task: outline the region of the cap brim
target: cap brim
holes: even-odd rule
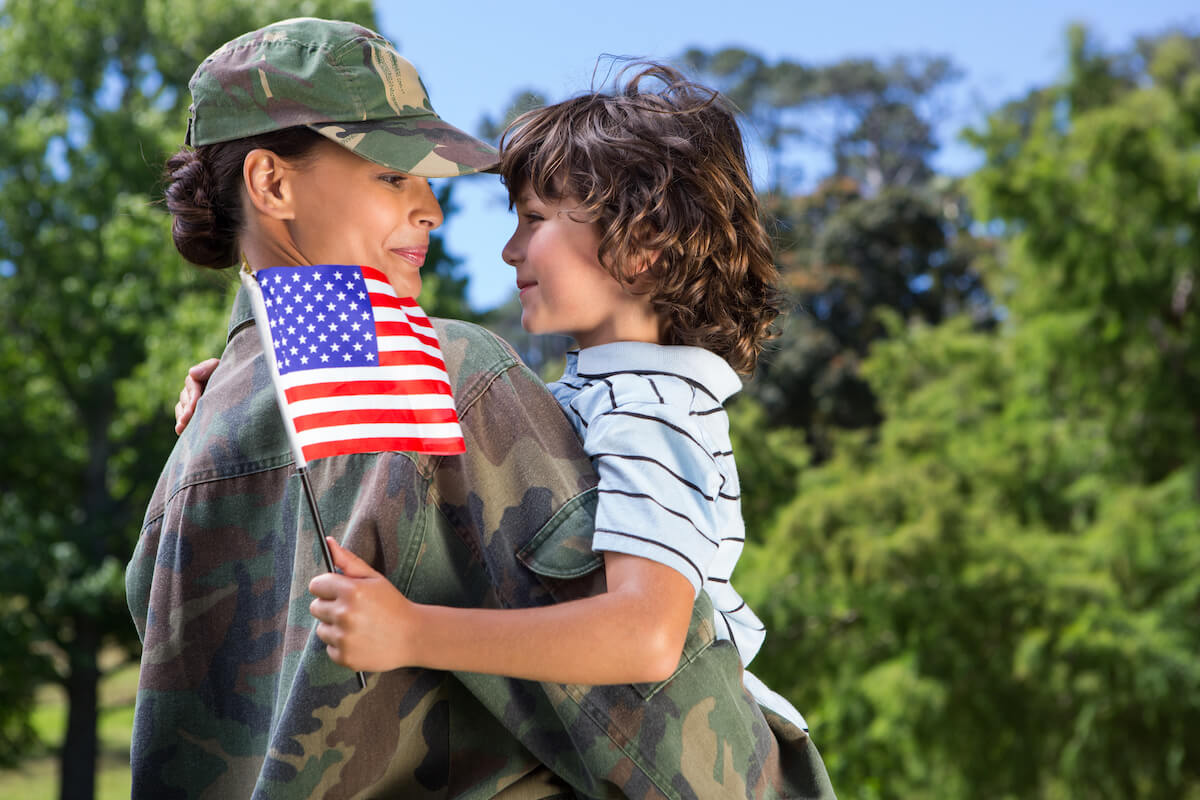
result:
[[[496,148],[450,125],[434,115],[354,122],[309,124],[309,128],[363,157],[390,168],[420,177],[441,178],[494,170],[498,164],[499,158]]]

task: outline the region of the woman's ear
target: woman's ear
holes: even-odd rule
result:
[[[260,148],[249,152],[243,161],[243,182],[251,205],[260,212],[275,219],[293,219],[295,215],[291,185],[289,179],[291,167],[286,161],[272,151]]]

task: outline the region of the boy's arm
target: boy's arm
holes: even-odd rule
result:
[[[691,616],[694,593],[690,582],[674,569],[643,558],[615,553],[604,554],[608,591],[597,596],[529,609],[473,609],[417,604],[408,600],[383,576],[331,539],[335,562],[346,574],[325,574],[315,577],[309,587],[316,597],[309,608],[320,623],[316,630],[334,661],[357,670],[382,671],[408,666],[493,674],[554,683],[606,684],[656,682],[668,678],[678,665]]]
[[[175,407],[175,431],[177,435],[182,434],[192,417],[199,399],[205,388],[209,379],[220,362],[218,358],[210,358],[189,368],[179,400]]]

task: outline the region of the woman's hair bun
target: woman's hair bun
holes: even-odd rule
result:
[[[230,205],[241,202],[237,193],[230,199],[228,188],[220,186],[220,181],[206,157],[208,148],[193,149],[184,147],[166,161],[167,186],[165,192],[167,208],[173,217],[172,234],[176,248],[186,260],[198,266],[218,269],[230,266],[238,261],[238,220],[240,208]]]

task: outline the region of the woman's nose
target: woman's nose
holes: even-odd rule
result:
[[[421,179],[418,199],[412,211],[412,215],[416,224],[431,229],[435,229],[441,225],[444,219],[443,212],[431,185],[427,179]]]

